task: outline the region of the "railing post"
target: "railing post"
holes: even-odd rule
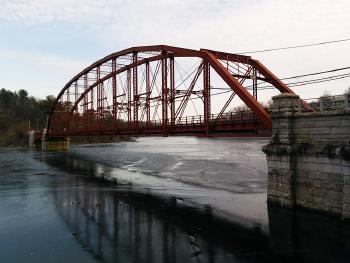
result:
[[[300,100],[299,99],[298,106],[298,112],[302,112],[302,104]]]
[[[323,97],[320,97],[320,111],[323,112],[324,110],[324,101]]]
[[[344,100],[345,98],[345,109],[350,109],[350,89],[349,92],[345,93],[344,98],[345,96]]]

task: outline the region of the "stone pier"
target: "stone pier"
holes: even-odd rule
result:
[[[47,151],[53,151],[57,150],[59,151],[64,150],[68,150],[70,147],[70,138],[68,137],[52,137],[46,138],[45,136],[42,140],[42,150]]]
[[[298,206],[341,217],[345,219],[350,219],[350,121],[350,112],[347,102],[342,110],[334,110],[319,112],[301,112],[301,107],[299,97],[293,94],[281,94],[273,98],[273,108],[271,114],[273,124],[272,135],[270,143],[262,148],[267,157],[268,171],[268,202],[279,206],[292,208]]]

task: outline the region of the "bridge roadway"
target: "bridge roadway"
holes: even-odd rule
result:
[[[87,120],[80,120],[82,125],[79,125],[79,120],[73,120],[76,126],[65,133],[60,135],[65,136],[103,135],[175,135],[184,135],[188,134],[201,135],[199,134],[222,136],[228,135],[233,136],[271,136],[271,129],[267,129],[259,119],[251,112],[242,111],[234,113],[232,112],[224,114],[218,118],[218,115],[212,115],[208,125],[204,124],[204,115],[194,116],[187,116],[175,122],[170,122],[165,128],[161,120],[153,121],[149,123],[143,122],[139,122],[129,127],[127,123],[120,122],[117,129],[115,129],[109,125],[97,128],[92,125],[85,125]]]

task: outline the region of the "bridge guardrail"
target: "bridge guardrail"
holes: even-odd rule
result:
[[[314,110],[322,112],[325,111],[337,110],[348,109],[350,108],[350,93],[346,93],[343,95],[327,96],[323,96],[319,98],[314,98],[304,99]]]
[[[215,124],[221,127],[225,127],[240,126],[244,129],[244,125],[249,124],[256,125],[261,123],[258,117],[252,112],[248,110],[243,110],[245,111],[230,112],[219,115],[220,114],[211,114],[210,116],[209,123],[204,119],[204,115],[199,115],[189,116],[178,118],[174,120],[168,119],[168,125],[167,125],[170,129],[179,128],[180,130],[185,129],[189,129],[193,128],[194,130],[203,129],[209,125],[211,126]],[[120,132],[126,132],[130,131],[130,128],[138,130],[151,131],[161,131],[163,128],[162,120],[160,119],[158,120],[154,120],[150,122],[143,121],[137,122],[137,127],[131,126],[133,127],[128,126],[128,122],[124,120],[118,120],[119,125],[118,130]],[[77,133],[81,133],[85,131],[93,133],[93,134],[98,133],[98,129],[96,129],[96,123],[94,122],[90,123],[89,126],[86,126],[86,119],[83,118],[89,118],[89,116],[85,116],[82,114],[78,116],[75,114],[75,125],[69,129],[69,133],[73,134]],[[113,130],[110,124],[104,125],[104,130],[111,132],[112,134]],[[132,125],[136,125],[133,122]],[[269,112],[269,109],[266,110]]]

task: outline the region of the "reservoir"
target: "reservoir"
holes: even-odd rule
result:
[[[280,209],[266,204],[267,172],[266,159],[261,147],[269,142],[264,139],[242,138],[144,137],[132,142],[72,146],[68,152],[45,152],[32,150],[0,149],[0,262],[298,262],[348,262],[350,257],[350,225],[336,218],[303,210]]]

